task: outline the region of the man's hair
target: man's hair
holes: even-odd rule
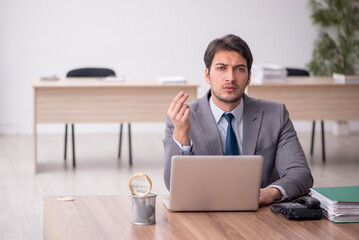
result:
[[[208,68],[209,72],[210,72],[211,65],[215,54],[219,51],[224,50],[231,51],[235,51],[239,53],[240,55],[246,59],[247,63],[248,72],[250,72],[253,60],[253,58],[249,47],[245,41],[239,37],[235,35],[231,34],[228,34],[221,38],[216,39],[211,42],[210,43],[207,48],[204,55],[204,60],[206,68]]]

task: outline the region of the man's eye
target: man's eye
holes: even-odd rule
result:
[[[246,71],[245,70],[244,68],[238,68],[235,70],[242,72]]]
[[[222,67],[217,67],[218,70],[224,70],[226,68]]]

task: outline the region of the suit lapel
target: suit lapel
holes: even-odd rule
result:
[[[263,110],[258,109],[256,105],[249,97],[244,94],[243,97],[244,102],[243,123],[243,140],[242,147],[243,155],[252,155],[256,152],[255,151],[256,146],[262,121],[263,114]]]
[[[208,99],[210,92],[208,92],[200,101],[198,109],[194,113],[193,111],[193,116],[206,144],[208,151],[210,155],[222,155],[224,152],[218,128],[215,121],[209,105]]]

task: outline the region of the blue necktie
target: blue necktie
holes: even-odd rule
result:
[[[225,154],[228,155],[239,155],[239,149],[237,141],[236,136],[232,127],[231,122],[233,117],[234,117],[232,113],[224,113],[223,116],[227,121],[228,123],[226,141],[226,147]]]

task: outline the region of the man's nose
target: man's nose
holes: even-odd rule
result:
[[[228,69],[226,72],[226,79],[224,80],[229,81],[233,81],[234,79],[234,70],[232,69]]]

